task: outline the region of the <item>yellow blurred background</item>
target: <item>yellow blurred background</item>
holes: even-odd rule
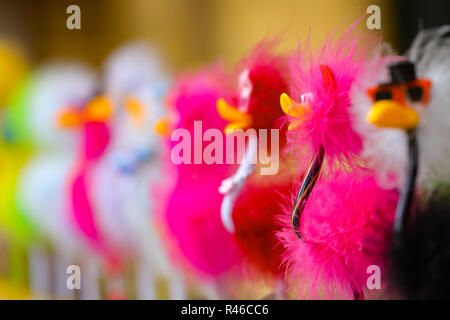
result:
[[[0,35],[15,39],[21,43],[30,55],[33,62],[39,62],[57,57],[79,58],[96,66],[100,65],[104,57],[116,47],[127,40],[144,39],[155,42],[160,48],[166,59],[168,65],[174,70],[195,67],[219,58],[224,60],[228,65],[236,62],[253,46],[259,41],[268,37],[280,36],[281,40],[280,49],[294,49],[299,40],[306,38],[311,29],[313,45],[321,42],[328,31],[348,24],[365,14],[368,5],[377,4],[381,9],[382,33],[385,40],[396,44],[395,21],[396,1],[388,0],[276,0],[127,0],[45,0],[37,1],[29,0],[15,1],[1,0],[0,5]],[[81,30],[67,30],[66,25],[67,14],[65,9],[72,4],[78,4],[81,9]]]

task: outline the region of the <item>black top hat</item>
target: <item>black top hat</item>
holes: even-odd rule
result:
[[[415,66],[412,62],[408,61],[399,61],[401,62],[394,63],[390,65],[389,66],[390,78],[390,82],[384,83],[382,84],[387,85],[404,83],[416,80]]]

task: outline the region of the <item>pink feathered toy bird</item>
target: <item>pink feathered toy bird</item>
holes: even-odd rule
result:
[[[188,261],[188,265],[201,280],[209,280],[216,284],[238,266],[242,258],[242,254],[230,233],[223,227],[220,217],[220,206],[222,197],[217,191],[221,182],[231,169],[229,165],[212,163],[208,165],[203,158],[209,143],[202,141],[202,135],[211,130],[221,134],[226,122],[219,117],[216,111],[216,102],[219,97],[228,96],[223,84],[224,76],[222,69],[216,66],[191,75],[181,76],[176,82],[169,95],[168,106],[172,114],[158,123],[156,129],[160,132],[172,133],[169,145],[171,159],[167,159],[168,165],[174,165],[176,172],[176,181],[167,204],[164,215],[170,235],[175,239],[175,244],[184,259]],[[217,142],[219,146],[225,148],[225,140]]]
[[[325,286],[323,293],[328,297],[333,297],[363,299],[369,265],[377,265],[382,271],[384,266],[384,251],[390,240],[397,195],[396,191],[384,190],[377,185],[373,172],[364,166],[366,161],[359,154],[362,147],[361,137],[352,129],[350,91],[356,76],[364,62],[364,58],[378,39],[354,35],[357,22],[344,31],[343,35],[339,38],[332,34],[315,57],[304,55],[304,51],[309,53],[308,42],[299,47],[297,56],[292,59],[291,71],[293,80],[292,93],[297,103],[285,94],[281,98],[282,108],[291,118],[289,137],[291,142],[301,147],[310,146],[312,153],[312,163],[303,181],[292,209],[281,219],[285,227],[283,231],[279,233],[280,239],[286,248],[285,260],[291,277],[310,277],[309,285],[312,293],[319,294],[320,284]],[[321,169],[326,165],[326,173],[318,179]]]
[[[89,101],[83,110],[69,109],[64,112],[61,116],[63,117],[74,126],[81,126],[82,130],[82,142],[79,148],[79,152],[77,162],[70,180],[71,188],[70,196],[72,205],[71,209],[76,226],[80,230],[94,250],[100,253],[110,267],[116,268],[119,263],[119,258],[117,252],[106,239],[99,228],[95,216],[95,207],[91,198],[92,179],[92,175],[100,158],[108,147],[111,136],[111,130],[108,122],[112,113],[112,107],[110,101],[103,96],[98,96]]]

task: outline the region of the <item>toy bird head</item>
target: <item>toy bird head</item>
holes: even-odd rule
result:
[[[422,189],[431,189],[437,183],[448,183],[450,175],[450,164],[447,159],[450,152],[450,145],[447,138],[450,133],[448,113],[448,104],[450,88],[450,36],[450,25],[421,31],[417,36],[405,57],[394,57],[390,56],[373,59],[373,65],[361,82],[361,88],[371,88],[367,90],[355,90],[353,95],[355,110],[359,117],[358,130],[364,137],[364,153],[371,157],[371,163],[377,170],[381,181],[387,187],[396,187],[405,178],[403,169],[406,165],[408,156],[406,138],[412,133],[416,136],[419,150],[418,186]]]
[[[235,130],[240,129],[244,130],[250,128],[257,129],[270,129],[276,127],[276,122],[283,114],[279,107],[279,96],[287,90],[287,81],[285,78],[285,60],[283,57],[271,55],[269,52],[270,47],[263,43],[255,49],[255,51],[249,61],[244,60],[244,69],[240,74],[238,88],[238,98],[236,102],[232,101],[228,101],[222,98],[217,101],[217,109],[220,116],[227,121],[226,132],[231,133]]]
[[[408,61],[402,61],[389,65],[390,82],[382,83],[375,87],[368,89],[368,94],[373,102],[372,108],[367,115],[368,122],[379,127],[412,130],[419,125],[421,109],[428,105],[430,98],[431,81],[427,79],[417,79],[414,64]]]
[[[290,93],[292,99],[284,95],[281,99],[283,111],[289,116],[290,126],[288,133],[289,146],[292,151],[297,152],[302,156],[306,147],[311,149],[314,154],[320,154],[323,150],[328,163],[334,168],[343,164],[360,165],[360,153],[362,146],[361,138],[352,126],[353,118],[351,111],[351,92],[355,79],[362,67],[366,56],[371,52],[376,39],[356,32],[355,28],[359,21],[349,27],[340,35],[336,33],[331,34],[318,51],[313,50],[309,40],[300,43],[290,60],[290,72],[291,76]]]
[[[187,130],[192,134],[194,134],[195,123],[201,122],[202,130],[213,129],[217,129],[221,130],[225,126],[225,122],[215,111],[216,102],[218,97],[229,96],[225,89],[224,82],[224,73],[221,65],[212,65],[191,74],[184,74],[177,77],[172,86],[168,91],[165,102],[166,110],[166,115],[158,120],[154,127],[155,131],[163,136],[169,136],[177,129]]]

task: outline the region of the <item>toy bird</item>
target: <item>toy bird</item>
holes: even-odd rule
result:
[[[155,215],[155,200],[152,195],[152,189],[161,186],[164,178],[161,174],[163,165],[160,161],[160,154],[162,147],[159,137],[152,130],[157,119],[163,116],[162,98],[167,77],[163,69],[161,60],[154,48],[142,43],[132,43],[120,48],[109,57],[105,65],[105,94],[112,99],[114,107],[112,126],[111,141],[105,153],[99,161],[93,176],[92,200],[96,206],[97,222],[110,242],[119,250],[122,259],[135,262],[136,266],[137,299],[153,299],[157,298],[156,281],[158,277],[165,277],[171,287],[168,294],[174,298],[183,298],[183,288],[177,288],[177,274],[171,269],[163,252],[156,226],[158,222]]]
[[[214,130],[220,134],[226,124],[224,120],[220,118],[215,109],[217,99],[221,97],[228,97],[229,93],[223,84],[224,80],[224,73],[219,66],[214,66],[193,74],[180,76],[169,93],[168,106],[171,113],[169,117],[162,120],[157,126],[158,131],[172,133],[172,137],[168,144],[171,159],[165,159],[169,165],[168,172],[175,168],[175,177],[169,198],[164,209],[164,215],[170,236],[174,239],[174,247],[173,252],[178,252],[179,259],[188,270],[192,270],[197,278],[212,286],[214,296],[226,294],[225,284],[217,291],[219,285],[239,266],[242,259],[242,254],[230,233],[223,227],[220,217],[220,205],[223,198],[217,193],[220,183],[230,171],[230,165],[215,163],[208,164],[202,161],[196,165],[194,157],[202,156],[207,146],[203,144],[198,145],[202,132],[210,129]],[[188,149],[182,151],[185,161],[179,161],[180,152],[180,143]],[[192,141],[187,141],[181,134],[188,134]],[[226,147],[223,140],[218,142],[220,147]]]
[[[58,122],[60,113],[68,105],[81,107],[94,92],[96,85],[96,80],[92,71],[83,64],[63,62],[43,66],[34,72],[32,79],[23,94],[22,107],[8,116],[13,123],[22,122],[25,129],[20,134],[28,137],[34,147],[34,152],[22,169],[18,179],[17,201],[21,206],[27,217],[45,237],[51,241],[55,253],[56,296],[60,298],[70,297],[72,292],[66,286],[66,266],[76,264],[75,256],[80,253],[80,241],[68,216],[68,174],[75,161],[75,148],[78,137],[76,133],[62,129],[61,125],[68,125],[67,121]],[[37,264],[41,266],[44,262],[41,253],[37,258],[41,257]],[[44,281],[44,276],[40,275],[40,282]],[[46,273],[51,273],[49,268]]]
[[[312,152],[312,160],[289,214],[290,222],[287,215],[283,218],[285,229],[279,233],[280,239],[286,248],[285,260],[290,277],[308,279],[311,294],[318,294],[322,286],[327,297],[365,299],[364,290],[367,278],[367,268],[373,264],[378,265],[383,271],[384,265],[382,248],[388,245],[397,195],[395,191],[382,189],[377,184],[373,171],[365,167],[365,162],[361,155],[362,139],[352,126],[351,102],[350,98],[351,88],[368,54],[378,40],[369,36],[356,35],[354,30],[358,21],[344,31],[340,37],[333,35],[325,43],[315,57],[304,56],[303,52],[309,52],[307,44],[300,46],[292,61],[291,72],[293,80],[292,91],[295,101],[285,94],[281,98],[282,109],[291,117],[290,140]]]
[[[418,34],[405,58],[399,61],[381,61],[385,68],[365,79],[368,88],[368,99],[364,100],[360,96],[359,112],[366,110],[368,123],[377,126],[362,132],[372,138],[366,146],[369,151],[373,148],[379,151],[377,164],[387,157],[394,157],[401,164],[393,167],[379,166],[378,174],[385,179],[386,173],[402,170],[394,181],[402,192],[397,205],[393,230],[392,249],[389,253],[391,264],[391,279],[402,298],[419,299],[445,299],[450,297],[450,280],[447,273],[450,263],[448,252],[450,245],[448,237],[450,197],[448,192],[450,167],[447,160],[450,153],[450,147],[446,138],[450,130],[449,119],[447,115],[449,94],[450,46],[450,26],[442,27],[423,31]],[[382,145],[376,144],[376,139],[386,142]],[[396,148],[401,149],[394,154],[389,151]]]
[[[241,134],[248,137],[244,157],[241,164],[233,176],[223,181],[219,191],[225,195],[221,207],[221,216],[225,227],[231,232],[242,249],[251,265],[259,272],[282,283],[282,276],[281,258],[283,251],[276,237],[276,233],[280,228],[275,213],[280,209],[279,204],[284,194],[291,192],[295,169],[291,171],[290,157],[279,154],[279,148],[283,148],[286,142],[284,126],[280,131],[280,124],[278,120],[284,115],[279,106],[279,95],[288,89],[288,65],[285,57],[272,54],[273,42],[263,42],[257,46],[249,57],[243,60],[238,69],[240,73],[239,80],[239,99],[235,102],[222,99],[218,100],[217,109],[222,118],[229,121],[225,131],[231,137]],[[264,152],[271,154],[272,165],[277,162],[276,171],[264,174],[260,167],[268,166],[261,157]],[[235,107],[230,105],[237,103]],[[237,129],[246,130],[241,132]]]
[[[113,112],[112,102],[104,95],[94,95],[80,108],[72,106],[60,113],[61,120],[70,127],[79,130],[80,138],[79,143],[76,147],[75,161],[67,175],[68,186],[69,218],[73,222],[78,233],[82,235],[87,253],[91,256],[84,267],[89,275],[92,289],[84,291],[89,299],[99,299],[98,281],[99,273],[99,264],[105,264],[108,271],[115,272],[120,269],[120,256],[117,250],[108,240],[100,228],[96,214],[96,208],[92,198],[93,178],[98,163],[106,151],[111,139],[111,129],[110,122]]]

